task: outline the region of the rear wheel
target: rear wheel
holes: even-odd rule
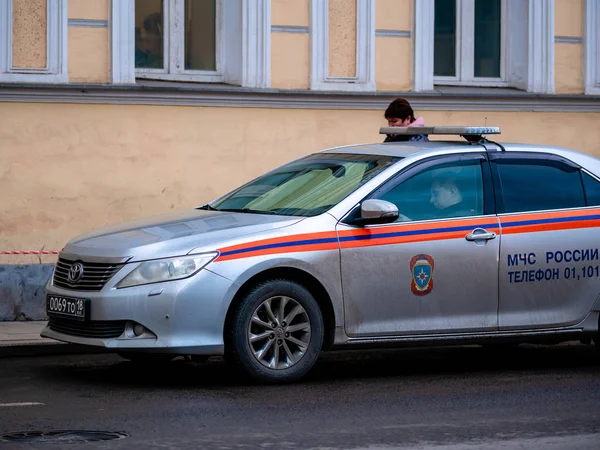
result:
[[[310,292],[300,284],[286,280],[271,280],[256,286],[238,305],[234,315],[228,341],[228,354],[231,361],[244,372],[257,380],[270,383],[290,382],[300,379],[314,366],[323,345],[324,327],[322,315],[318,304]]]

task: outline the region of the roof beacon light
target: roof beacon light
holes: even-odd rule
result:
[[[436,126],[434,127],[381,127],[379,134],[414,135],[419,135],[423,134],[428,135],[446,135],[469,136],[479,136],[493,134],[501,134],[500,127],[478,127],[468,126],[464,127],[458,126]]]

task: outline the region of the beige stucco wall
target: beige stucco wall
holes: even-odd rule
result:
[[[310,40],[308,34],[277,32],[272,32],[271,37],[271,87],[281,89],[308,89],[310,82]]]
[[[46,0],[12,0],[13,13],[12,22],[12,66],[20,68],[34,69],[45,68],[47,63],[47,4]]]
[[[585,0],[555,0],[555,35],[560,36],[581,37],[583,33],[583,9]]]
[[[106,20],[108,19],[109,9],[111,0],[68,0],[68,17],[74,19]],[[113,0],[117,2],[121,0]]]
[[[555,44],[555,92],[558,94],[581,94],[584,92],[583,59],[583,45],[575,43],[561,43],[559,42]],[[583,14],[584,0],[555,0],[555,35],[562,37],[582,38],[583,34]]]
[[[583,94],[584,90],[583,59],[583,49],[581,44],[565,43],[555,43],[555,92],[558,94]]]
[[[271,0],[271,24],[277,26],[309,26],[310,17],[310,0]]]
[[[310,82],[310,38],[308,33],[271,32],[271,87],[281,89],[308,89]],[[310,19],[310,7],[309,0],[271,0],[271,22],[273,26],[284,27],[288,26],[297,27],[309,27]]]
[[[376,0],[376,29],[409,31],[411,28],[411,20],[412,4],[413,0]]]
[[[0,196],[0,250],[60,250],[66,241],[75,235],[102,225],[179,208],[190,208],[215,198],[242,183],[286,161],[326,147],[362,142],[378,142],[383,139],[377,132],[384,123],[382,110],[330,110],[191,107],[165,106],[26,103],[0,103],[0,134],[3,138],[0,156],[0,191],[13,194]],[[497,125],[503,128],[502,140],[570,146],[600,157],[600,114],[417,111],[429,124],[450,125]],[[0,263],[34,263],[39,260],[33,256],[0,256]],[[50,262],[55,258],[43,256],[41,261]],[[236,132],[231,132],[231,123],[236,123]]]
[[[412,69],[412,61],[411,42],[410,38],[398,37],[377,36],[375,44],[376,59],[375,64],[376,68],[375,73],[376,89],[379,91],[411,91]]]
[[[108,28],[78,27],[69,27],[68,32],[68,69],[70,82],[77,83],[107,83],[109,76],[109,41]]]

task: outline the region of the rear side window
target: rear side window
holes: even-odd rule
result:
[[[544,210],[584,207],[586,203],[580,173],[577,169],[556,161],[513,159],[515,160],[500,160],[496,161],[505,213]]]
[[[584,186],[585,194],[586,198],[586,202],[588,206],[596,206],[600,205],[600,182],[586,173],[582,171],[582,178]]]

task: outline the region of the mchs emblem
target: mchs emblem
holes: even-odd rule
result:
[[[434,260],[430,255],[420,254],[413,257],[410,262],[410,268],[412,277],[411,288],[412,293],[417,296],[424,296],[430,293],[433,288],[433,280]]]

